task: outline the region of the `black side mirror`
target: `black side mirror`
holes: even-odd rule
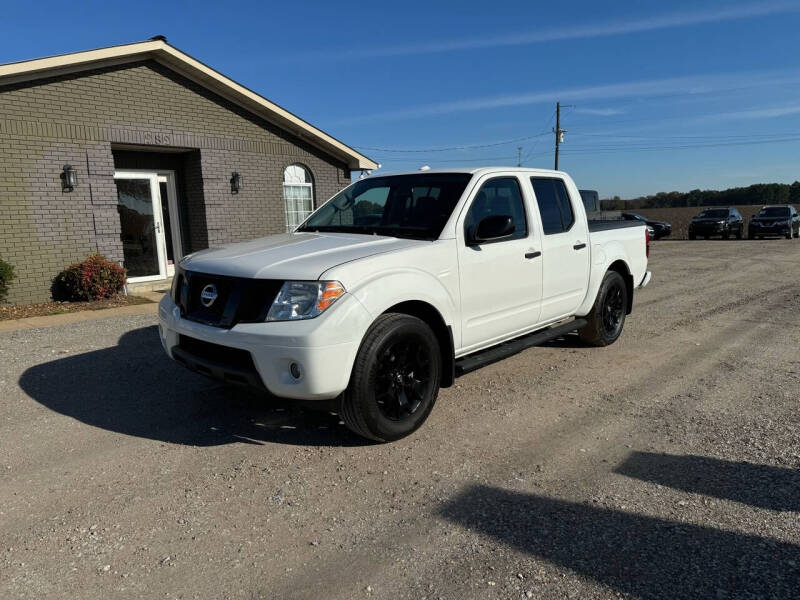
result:
[[[515,227],[512,216],[506,215],[493,215],[483,218],[477,225],[471,238],[467,240],[467,245],[477,245],[489,242],[498,241],[509,237],[515,232]]]

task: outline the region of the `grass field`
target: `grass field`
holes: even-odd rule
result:
[[[671,239],[688,239],[688,226],[693,216],[699,215],[701,211],[707,208],[725,208],[723,207],[678,207],[675,208],[639,209],[631,211],[644,215],[649,219],[666,221],[672,224],[672,230]],[[745,219],[745,238],[747,234],[747,224],[752,216],[759,211],[762,205],[743,205],[741,206],[735,206]]]

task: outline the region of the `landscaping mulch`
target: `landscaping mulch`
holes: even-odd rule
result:
[[[150,303],[154,301],[138,296],[119,296],[115,298],[92,301],[74,302],[62,302],[54,301],[24,305],[16,305],[0,306],[0,321],[18,319],[29,317],[43,316],[90,310],[98,310]]]

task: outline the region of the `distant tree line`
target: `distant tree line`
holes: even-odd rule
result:
[[[697,189],[686,192],[661,192],[654,195],[644,196],[623,201],[619,196],[601,200],[601,210],[622,210],[644,208],[751,205],[778,204],[800,204],[800,180],[790,184],[769,183],[765,184],[756,184],[745,187],[730,188],[725,190],[701,190]]]

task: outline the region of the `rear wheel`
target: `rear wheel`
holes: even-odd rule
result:
[[[348,388],[342,396],[339,414],[349,429],[366,438],[377,441],[392,441],[407,436],[421,426],[431,412],[439,390],[441,367],[441,357],[437,338],[431,329],[421,320],[410,315],[389,313],[380,316],[366,334],[358,352]]]
[[[578,332],[582,341],[595,346],[604,346],[609,345],[616,341],[621,334],[624,324],[627,309],[628,293],[624,279],[620,274],[614,271],[608,271],[605,276],[599,290],[592,310],[586,318],[589,323]]]

